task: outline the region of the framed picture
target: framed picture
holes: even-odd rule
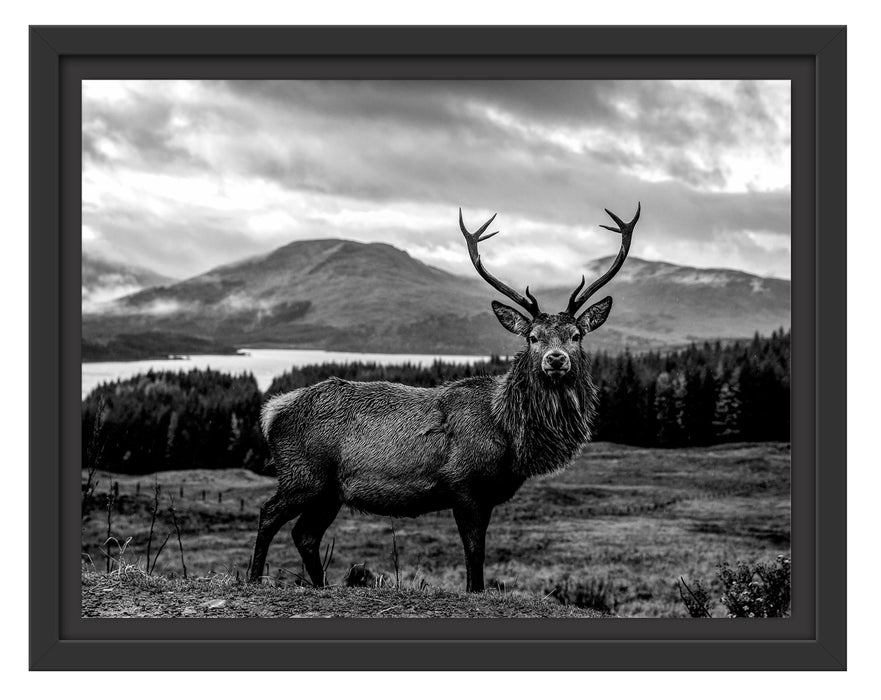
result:
[[[845,28],[818,27],[142,27],[31,27],[31,421],[50,428],[31,432],[30,658],[33,669],[845,669]]]

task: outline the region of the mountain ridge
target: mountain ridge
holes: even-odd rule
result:
[[[362,243],[340,239],[314,239],[293,242],[266,253],[228,264],[184,280],[141,290],[105,305],[103,313],[86,313],[83,318],[83,337],[105,341],[115,335],[156,329],[208,338],[216,342],[240,347],[277,346],[407,353],[509,354],[519,348],[522,341],[504,331],[492,314],[489,302],[502,297],[477,277],[460,276],[428,265],[387,243]],[[585,341],[590,348],[615,351],[627,347],[639,350],[680,345],[693,340],[745,337],[789,326],[791,282],[724,268],[693,268],[632,257],[601,293],[613,295],[615,303],[609,322]],[[532,285],[542,307],[550,311],[564,308],[573,285]],[[578,272],[598,276],[610,265],[611,256],[588,262]]]

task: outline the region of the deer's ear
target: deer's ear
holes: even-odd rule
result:
[[[524,336],[529,332],[530,322],[525,316],[514,309],[496,301],[492,301],[492,305],[493,311],[504,328],[510,332]]]
[[[593,331],[600,327],[607,319],[611,309],[613,300],[611,296],[608,296],[595,304],[591,305],[577,320],[577,324],[589,332]]]

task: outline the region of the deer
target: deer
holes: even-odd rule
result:
[[[523,338],[524,343],[504,375],[470,377],[427,389],[386,382],[356,382],[333,378],[267,399],[261,411],[261,426],[279,482],[275,493],[261,506],[250,575],[252,583],[262,579],[268,548],[280,528],[295,518],[291,536],[314,587],[327,585],[319,553],[322,538],[344,504],[354,511],[401,518],[451,509],[464,548],[467,592],[483,591],[486,534],[494,507],[511,499],[527,479],[554,473],[565,468],[589,441],[598,397],[582,339],[605,324],[613,303],[609,295],[580,312],[585,303],[618,273],[627,256],[641,209],[640,203],[630,223],[605,210],[617,226],[600,226],[621,235],[621,247],[609,270],[585,288],[585,276],[570,296],[566,309],[556,314],[543,313],[527,286],[524,296],[487,272],[477,246],[499,232],[485,233],[496,214],[473,233],[466,228],[460,207],[459,224],[473,268],[490,285],[529,314],[493,300],[490,306],[504,329]]]

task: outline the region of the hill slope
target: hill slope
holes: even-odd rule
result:
[[[84,315],[84,337],[97,340],[155,329],[204,337],[229,345],[308,347],[341,350],[477,354],[514,352],[521,343],[501,328],[491,312],[490,301],[501,297],[478,277],[460,277],[429,266],[390,245],[336,240],[297,241],[265,255],[241,261],[171,285],[146,289],[119,300],[103,312]],[[657,348],[702,339],[743,337],[789,325],[789,282],[758,277],[734,270],[703,270],[630,258],[621,273],[604,291],[615,296],[615,307],[609,322],[589,340],[590,347],[612,350]],[[544,309],[564,308],[570,287],[540,290],[538,295]],[[589,277],[601,275],[609,259],[585,264],[573,274],[573,283],[583,269]]]

